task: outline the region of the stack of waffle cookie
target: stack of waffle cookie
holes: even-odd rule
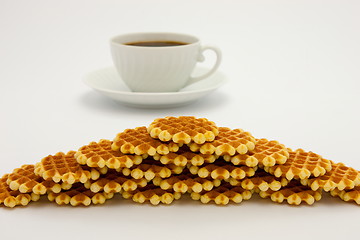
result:
[[[162,203],[169,204],[188,193],[192,199],[207,203],[211,202],[221,205],[249,200],[255,194],[279,203],[285,202],[292,205],[305,203],[310,205],[321,199],[323,192],[329,192],[345,201],[353,201],[360,205],[360,172],[341,163],[335,163],[312,152],[307,152],[301,149],[293,150],[274,140],[256,139],[251,134],[240,129],[232,129],[224,127],[217,127],[214,123],[204,118],[184,117],[168,117],[156,119],[147,127],[139,127],[118,133],[112,141],[103,139],[83,146],[76,151],[62,152],[44,157],[40,162],[21,166],[9,174],[5,174],[0,180],[0,204],[10,207],[27,204],[40,199],[41,195],[46,195],[48,199],[60,205],[67,204],[74,206],[96,204],[102,204],[116,194],[121,194],[123,198],[132,200],[139,203],[149,202],[154,205]]]

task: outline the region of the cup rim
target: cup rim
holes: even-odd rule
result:
[[[146,35],[171,35],[175,37],[177,36],[180,37],[184,37],[189,38],[194,40],[189,42],[191,43],[184,44],[186,45],[168,46],[162,47],[162,49],[164,48],[168,49],[169,48],[178,48],[185,47],[197,44],[200,42],[199,38],[193,35],[184,33],[170,32],[135,32],[131,33],[128,33],[116,35],[110,38],[110,43],[113,45],[132,48],[139,48],[139,46],[127,45],[125,44],[130,42],[132,41],[121,42],[120,43],[119,38],[123,38],[135,36]],[[141,46],[141,49],[160,49],[149,46]]]

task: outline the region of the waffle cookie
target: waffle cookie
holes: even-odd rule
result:
[[[73,206],[80,206],[78,205],[88,206],[91,204],[101,204],[105,203],[106,200],[112,198],[114,194],[112,193],[104,193],[106,192],[95,193],[88,189],[81,183],[75,183],[72,187],[72,188],[68,190],[64,190],[58,193],[49,192],[48,194],[48,198],[50,201],[54,201],[59,205],[71,204]]]
[[[155,186],[160,186],[161,189],[166,190],[172,190],[175,192],[185,193],[188,192],[198,192],[198,193],[204,190],[208,191],[212,190],[214,186],[219,186],[221,182],[220,180],[207,179],[198,177],[194,177],[192,174],[188,173],[184,174],[183,172],[183,174],[164,179],[160,178],[156,178],[152,180]]]
[[[112,141],[103,139],[98,142],[92,142],[88,145],[82,147],[75,153],[75,157],[78,163],[82,165],[86,165],[90,167],[100,168],[107,167],[111,169],[117,169],[127,167],[125,168],[130,168],[134,165],[140,164],[145,156],[143,154],[142,156],[134,155],[124,154],[119,151],[115,151],[111,149]]]
[[[51,180],[44,180],[42,177],[35,175],[34,170],[35,169],[34,165],[24,165],[19,168],[15,169],[12,173],[8,175],[7,182],[11,190],[18,190],[22,193],[33,193],[41,195],[45,194],[48,191],[56,192],[60,192],[62,188],[67,189],[72,186],[69,184],[62,184],[56,183]]]
[[[304,179],[300,182],[305,185],[310,186],[312,190],[322,189],[327,192],[336,189],[341,190],[354,188],[356,186],[360,185],[360,172],[352,168],[346,166],[342,163],[332,163],[332,167],[331,171],[329,171],[324,175],[319,177],[308,179]]]
[[[285,178],[278,178],[266,172],[261,169],[258,169],[253,177],[248,177],[244,178],[246,179],[238,180],[231,178],[227,180],[231,185],[236,186],[240,186],[244,189],[248,190],[265,191],[269,190],[269,189],[273,191],[277,191],[282,187],[283,187],[287,185],[289,181]]]
[[[95,179],[99,178],[100,174],[98,170],[85,166],[81,166],[76,160],[74,156],[76,152],[74,151],[70,151],[67,153],[59,152],[54,155],[50,155],[42,159],[41,162],[35,164],[35,168],[34,171],[36,175],[40,176],[46,180],[51,180],[57,183],[61,181],[66,183],[71,184],[78,182],[84,183],[90,179],[96,180]]]
[[[152,159],[146,159],[143,163],[130,169],[129,168],[125,168],[121,170],[122,174],[126,176],[130,176],[135,179],[139,179],[144,178],[149,181],[157,177],[163,178],[167,178],[174,174],[179,174],[183,172],[184,167],[180,167],[172,164],[167,165],[163,165],[159,163],[159,162]]]
[[[177,192],[173,192],[172,190],[164,190],[152,184],[150,184],[143,188],[139,188],[134,191],[125,191],[121,193],[124,198],[126,199],[130,199],[130,198],[135,202],[139,203],[143,203],[147,201],[151,203],[153,205],[157,205],[161,203],[167,204],[171,204],[174,200],[177,200],[181,198],[181,193]]]
[[[277,165],[270,167],[264,167],[265,171],[269,172],[277,177],[285,177],[289,180],[292,180],[293,178],[300,179],[306,179],[312,176],[316,177],[324,175],[326,172],[331,170],[332,166],[331,161],[323,158],[319,155],[315,153],[311,152],[306,152],[302,149],[298,149],[294,151],[289,150],[289,158],[285,163],[281,165]]]
[[[214,122],[209,121],[205,118],[197,118],[190,116],[183,116],[179,117],[168,117],[155,119],[148,128],[148,131],[151,137],[159,139],[162,141],[172,141],[176,143],[184,144],[188,144],[192,142],[200,144],[213,141],[219,132],[217,127]]]
[[[203,154],[215,154],[219,156],[222,155],[227,155],[232,156],[236,154],[236,153],[243,154],[247,153],[249,150],[253,150],[255,148],[255,144],[256,140],[249,132],[246,132],[241,129],[232,129],[224,127],[219,127],[219,133],[213,141],[202,144],[194,143],[189,144],[191,151],[196,152],[200,152]]]
[[[259,193],[260,197],[264,198],[268,198],[270,197],[273,202],[282,203],[285,199],[289,205],[299,205],[303,202],[309,204],[307,205],[312,205],[315,201],[319,201],[320,200],[322,195],[322,191],[320,190],[314,191],[309,188],[309,187],[302,185],[299,181],[295,180],[291,180],[289,184],[277,191],[270,190],[270,189],[266,191],[260,191]]]
[[[210,202],[214,200],[215,204],[222,205],[227,205],[231,201],[235,203],[239,203],[243,201],[243,200],[247,200],[251,198],[252,194],[252,191],[246,190],[240,187],[234,186],[229,185],[231,184],[225,184],[215,188],[210,191],[203,191],[199,193],[193,192],[191,194],[191,198],[194,200],[199,200],[203,203],[205,204]]]
[[[32,193],[21,193],[21,192],[17,190],[15,191],[10,189],[10,188],[7,183],[8,178],[8,174],[6,174],[1,178],[0,179],[0,204],[4,204],[7,208],[8,207],[12,208],[19,205],[24,206],[28,205],[30,201],[38,201],[40,197],[38,194]]]
[[[332,196],[337,196],[344,201],[353,201],[357,204],[360,205],[360,186],[357,186],[352,189],[346,190],[340,190],[335,188],[335,189],[330,192]]]
[[[139,187],[144,187],[147,185],[148,181],[144,178],[137,179],[131,178],[125,176],[120,172],[118,172],[114,170],[109,170],[105,175],[101,175],[100,178],[94,181],[91,181],[90,186],[90,190],[95,193],[100,192],[110,193],[114,193],[122,191],[133,191],[137,189]]]
[[[274,140],[270,141],[266,139],[256,139],[255,148],[246,154],[237,154],[233,156],[227,155],[224,156],[224,160],[231,162],[235,165],[245,165],[250,167],[254,167],[258,165],[263,166],[273,166],[276,164],[284,164],[287,160],[289,156],[289,153],[285,146]]]
[[[207,164],[203,166],[197,167],[199,166],[195,166],[189,165],[188,168],[193,175],[197,175],[202,178],[207,178],[209,177],[213,179],[225,180],[231,178],[237,179],[238,180],[246,178],[244,177],[249,177],[254,176],[257,167],[251,168],[252,167],[242,166],[237,166],[226,164],[216,162],[215,164]]]
[[[163,164],[173,164],[177,166],[181,166],[183,167],[189,164],[196,166],[199,166],[204,164],[205,163],[213,163],[218,157],[219,156],[208,154],[204,154],[191,152],[188,147],[185,145],[180,148],[178,152],[174,153],[169,153],[166,155],[160,155],[158,154],[154,156],[154,159],[159,161]]]
[[[166,155],[170,152],[177,152],[179,149],[179,144],[172,142],[162,142],[159,140],[152,138],[147,131],[147,127],[138,127],[134,129],[127,129],[123,132],[119,133],[115,138],[111,146],[113,151],[119,151],[125,154],[131,154],[142,155],[146,154],[152,156],[156,154]]]

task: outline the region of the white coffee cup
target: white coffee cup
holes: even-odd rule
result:
[[[131,90],[137,92],[175,92],[188,85],[206,78],[216,71],[221,61],[221,51],[217,48],[213,46],[201,46],[199,39],[191,35],[175,33],[133,33],[131,34],[126,34],[113,37],[110,41],[112,58],[115,66],[122,79]],[[197,62],[204,60],[203,52],[207,50],[213,50],[216,54],[216,61],[214,65],[208,72],[203,75],[195,77],[191,76]],[[173,42],[184,43],[183,45],[167,46],[140,46],[130,45],[141,42]]]

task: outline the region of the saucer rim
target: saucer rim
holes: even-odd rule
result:
[[[209,87],[193,90],[186,91],[168,92],[132,92],[129,88],[129,91],[120,91],[103,88],[94,85],[89,83],[88,79],[91,77],[88,77],[96,72],[110,70],[114,70],[115,67],[108,67],[100,68],[98,69],[90,72],[83,76],[82,81],[88,86],[94,89],[99,91],[117,94],[130,95],[128,96],[141,95],[150,96],[155,95],[157,96],[162,95],[166,96],[167,95],[181,95],[201,92],[208,91],[218,88],[225,84],[228,80],[227,76],[222,72],[218,70],[217,72],[221,74],[222,76],[221,80],[220,82]]]

